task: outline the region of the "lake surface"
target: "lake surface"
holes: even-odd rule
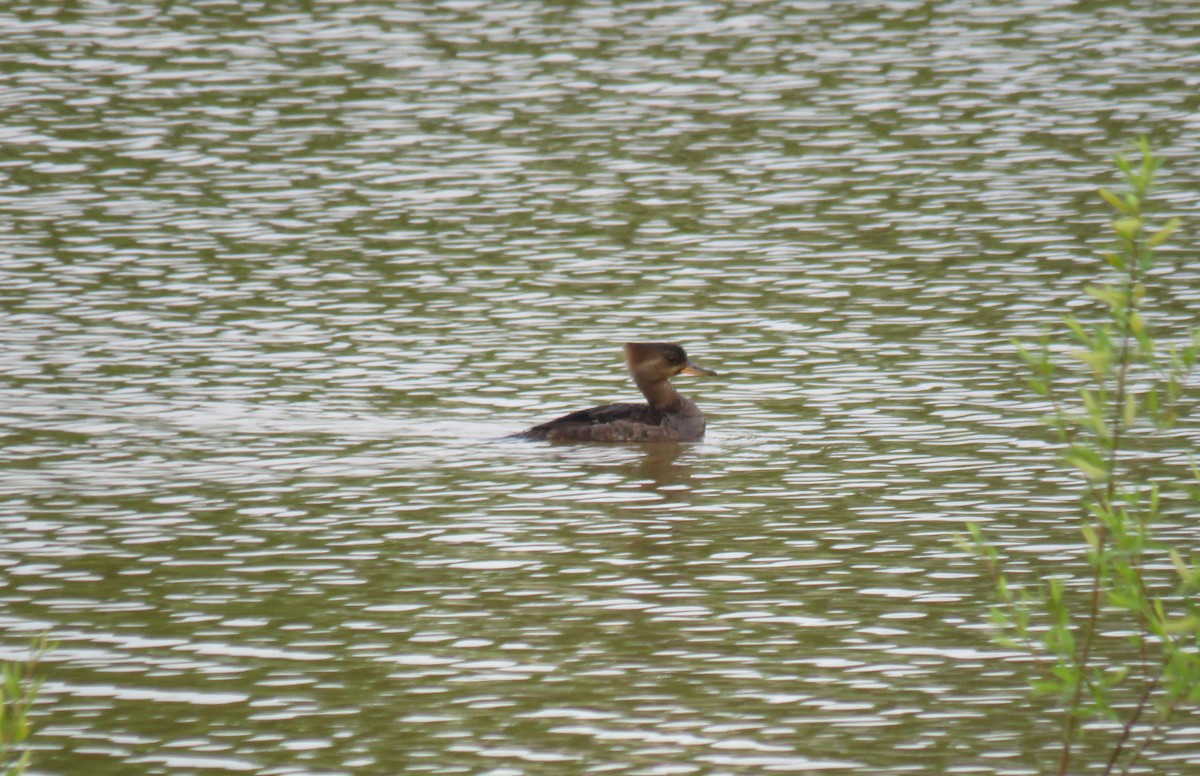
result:
[[[35,772],[63,774],[659,774],[784,772],[1030,774],[1052,760],[1058,722],[1027,697],[1023,659],[989,643],[984,623],[990,584],[952,542],[967,520],[982,522],[1022,567],[1079,565],[1076,479],[1059,467],[1009,339],[1033,337],[1075,307],[1108,239],[1097,186],[1118,184],[1110,158],[1145,132],[1169,160],[1158,203],[1193,224],[1164,255],[1174,289],[1164,306],[1179,321],[1195,321],[1200,292],[1193,233],[1200,195],[1200,11],[1193,2],[535,3],[93,3],[14,3],[0,9],[0,405],[5,437],[0,453],[0,657],[19,658],[33,633],[56,639],[36,717]],[[621,342],[675,340],[720,377],[678,381],[709,418],[705,442],[678,446],[557,446],[502,438],[571,409],[637,397],[620,364]],[[1157,774],[1200,769],[1200,724],[1186,719],[1146,760]],[[1196,547],[1195,521],[1171,528],[1173,541]]]

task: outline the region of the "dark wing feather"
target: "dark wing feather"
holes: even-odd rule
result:
[[[611,404],[573,412],[551,421],[535,426],[515,436],[528,439],[590,440],[595,441],[618,441],[630,439],[631,428],[661,425],[665,414],[645,404]]]

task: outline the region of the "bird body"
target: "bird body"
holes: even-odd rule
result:
[[[702,414],[694,402],[678,393],[668,381],[677,374],[712,375],[717,373],[697,366],[689,361],[682,347],[669,343],[629,343],[624,346],[625,361],[635,382],[647,400],[646,404],[622,403],[610,404],[577,411],[531,428],[515,436],[525,439],[560,441],[626,442],[695,441],[703,438],[706,424]]]

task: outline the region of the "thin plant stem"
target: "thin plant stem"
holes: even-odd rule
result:
[[[1120,196],[1102,188],[1099,193],[1116,211],[1111,223],[1120,245],[1105,258],[1118,273],[1111,285],[1086,286],[1087,295],[1107,305],[1107,317],[1090,332],[1072,315],[1064,321],[1085,348],[1072,353],[1091,368],[1092,379],[1080,393],[1084,415],[1071,415],[1069,395],[1061,391],[1046,338],[1037,356],[1017,345],[1022,358],[1035,372],[1029,383],[1035,393],[1048,398],[1054,414],[1047,418],[1067,447],[1063,457],[1086,475],[1079,526],[1086,542],[1083,588],[1072,589],[1053,576],[1042,594],[1049,622],[1044,641],[1036,643],[1029,632],[1030,598],[1026,592],[1014,599],[994,546],[983,540],[976,525],[969,526],[1000,598],[992,618],[1014,634],[1003,643],[1020,644],[1034,657],[1040,677],[1032,683],[1034,692],[1056,692],[1064,714],[1055,772],[1060,776],[1083,767],[1078,753],[1091,738],[1087,721],[1104,715],[1116,724],[1102,728],[1112,743],[1088,758],[1103,758],[1105,776],[1129,772],[1173,720],[1176,710],[1196,703],[1200,657],[1189,647],[1200,634],[1200,617],[1190,597],[1200,579],[1200,571],[1170,547],[1171,562],[1183,581],[1175,596],[1160,595],[1147,576],[1148,554],[1159,546],[1151,543],[1153,521],[1160,513],[1158,486],[1142,476],[1129,448],[1139,430],[1137,420],[1148,416],[1159,430],[1171,427],[1183,377],[1200,356],[1200,329],[1192,330],[1182,353],[1171,347],[1170,369],[1154,355],[1156,344],[1142,322],[1146,278],[1153,265],[1153,252],[1180,226],[1176,217],[1154,230],[1145,223],[1143,204],[1160,164],[1143,137],[1139,170],[1118,154],[1117,165],[1125,174],[1129,190]],[[1136,655],[1128,654],[1103,633],[1110,611],[1136,627],[1131,639]],[[1146,368],[1149,390],[1140,396],[1135,381]]]
[[[1029,635],[1028,630],[1024,629],[1021,633],[1022,640],[1036,667],[1043,674],[1047,672],[1047,667],[1043,658],[1039,653]],[[994,585],[1000,585],[1001,576],[998,561],[993,560],[984,564],[988,571]],[[1010,599],[1005,602],[1012,622],[1017,622],[1016,609],[1017,604]]]
[[[1104,772],[1105,776],[1111,773],[1122,752],[1125,745],[1145,709],[1150,697],[1157,688],[1159,683],[1159,678],[1156,678],[1145,687],[1134,711],[1130,718],[1123,723],[1121,735],[1111,753]]]
[[[1169,720],[1179,702],[1178,697],[1163,711],[1159,715],[1155,723],[1139,743],[1123,767],[1121,772],[1122,776],[1127,774],[1149,744],[1154,739]]]
[[[1107,481],[1103,498],[1097,498],[1098,510],[1111,513],[1116,490],[1118,460],[1122,438],[1122,425],[1126,396],[1127,380],[1131,357],[1130,334],[1133,317],[1137,310],[1137,300],[1132,291],[1138,280],[1138,262],[1136,258],[1140,252],[1137,242],[1130,238],[1128,247],[1131,259],[1126,280],[1126,303],[1122,313],[1122,338],[1118,361],[1118,369],[1115,394],[1113,398],[1108,450]],[[1089,684],[1087,673],[1098,623],[1105,565],[1104,556],[1108,534],[1107,524],[1101,519],[1097,519],[1094,552],[1094,564],[1088,611],[1075,664],[1078,675],[1064,725],[1064,738],[1058,765],[1058,776],[1065,776],[1070,765],[1074,740],[1079,726],[1079,718],[1074,712],[1078,709],[1085,685]]]

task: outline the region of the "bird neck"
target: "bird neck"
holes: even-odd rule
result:
[[[635,382],[653,409],[664,411],[677,411],[682,405],[685,399],[665,380],[643,380],[635,378]]]

